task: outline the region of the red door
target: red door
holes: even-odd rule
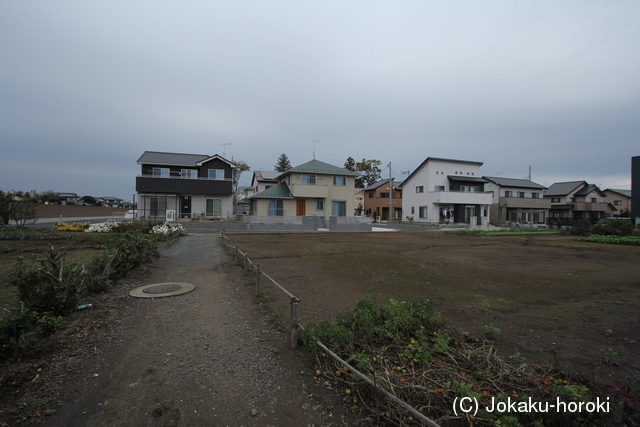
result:
[[[296,216],[305,216],[306,214],[305,205],[306,207],[306,201],[304,200],[297,200],[296,203]]]

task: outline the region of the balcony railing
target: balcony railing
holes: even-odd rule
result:
[[[227,179],[223,180],[203,178],[196,179],[192,178],[170,177],[162,177],[150,175],[138,175],[136,178],[136,191],[139,193],[162,193],[185,194],[201,194],[232,195],[232,179]]]

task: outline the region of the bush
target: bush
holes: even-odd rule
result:
[[[20,354],[33,343],[42,338],[52,335],[63,323],[63,318],[60,316],[55,316],[50,313],[38,313],[29,309],[22,303],[19,308],[13,311],[5,309],[6,314],[0,318],[0,363],[11,362],[16,361]]]
[[[78,302],[80,293],[84,288],[84,283],[87,277],[84,267],[76,262],[66,263],[65,258],[65,252],[58,251],[51,247],[43,253],[43,258],[35,258],[29,266],[25,263],[23,257],[20,257],[15,269],[10,275],[10,283],[17,288],[20,299],[28,309],[38,313],[50,313],[56,316],[66,315],[75,308]]]
[[[581,219],[583,220],[578,220],[569,230],[569,234],[574,235],[582,235],[587,236],[590,232],[591,227],[591,223],[587,220],[585,219]]]
[[[587,237],[580,239],[580,241],[600,243],[624,244],[629,245],[640,245],[640,237],[634,236],[619,236],[609,235],[611,236],[594,234]]]
[[[590,230],[590,234],[596,235],[615,236],[629,236],[633,234],[634,227],[633,223],[629,220],[623,219],[617,219],[613,220],[607,220],[599,223],[592,226]]]

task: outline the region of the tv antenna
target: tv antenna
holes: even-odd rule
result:
[[[316,143],[318,143],[321,141],[319,140],[312,140],[313,144],[314,142],[313,158],[314,160],[316,157],[315,151],[316,147]]]
[[[223,157],[227,158],[226,157],[226,146],[229,146],[233,144],[229,143],[221,143],[223,144],[219,144],[217,145],[221,145],[225,146],[223,148]]]

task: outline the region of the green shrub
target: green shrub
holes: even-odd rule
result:
[[[27,309],[40,313],[51,313],[55,316],[66,315],[74,309],[79,299],[79,293],[83,290],[86,277],[84,266],[74,262],[67,263],[65,259],[65,252],[51,248],[42,252],[43,257],[34,259],[30,264],[25,263],[23,257],[20,257],[15,269],[10,275],[10,283],[17,287],[19,298],[25,305]]]
[[[590,230],[590,234],[595,235],[620,236],[628,236],[632,235],[634,229],[634,225],[630,220],[622,219],[616,219],[614,220],[609,220],[593,225]]]
[[[0,319],[0,364],[15,362],[21,353],[39,339],[49,336],[55,332],[63,323],[63,318],[60,316],[55,316],[50,313],[38,313],[29,309],[22,303],[20,307],[12,311],[5,309],[5,313]]]
[[[593,234],[587,237],[580,239],[580,241],[600,243],[624,244],[629,245],[640,245],[640,237],[632,236],[621,236],[609,235],[611,236]]]
[[[582,235],[587,236],[590,232],[591,227],[591,223],[587,220],[585,219],[581,219],[583,220],[578,220],[569,230],[569,234],[574,235]]]

